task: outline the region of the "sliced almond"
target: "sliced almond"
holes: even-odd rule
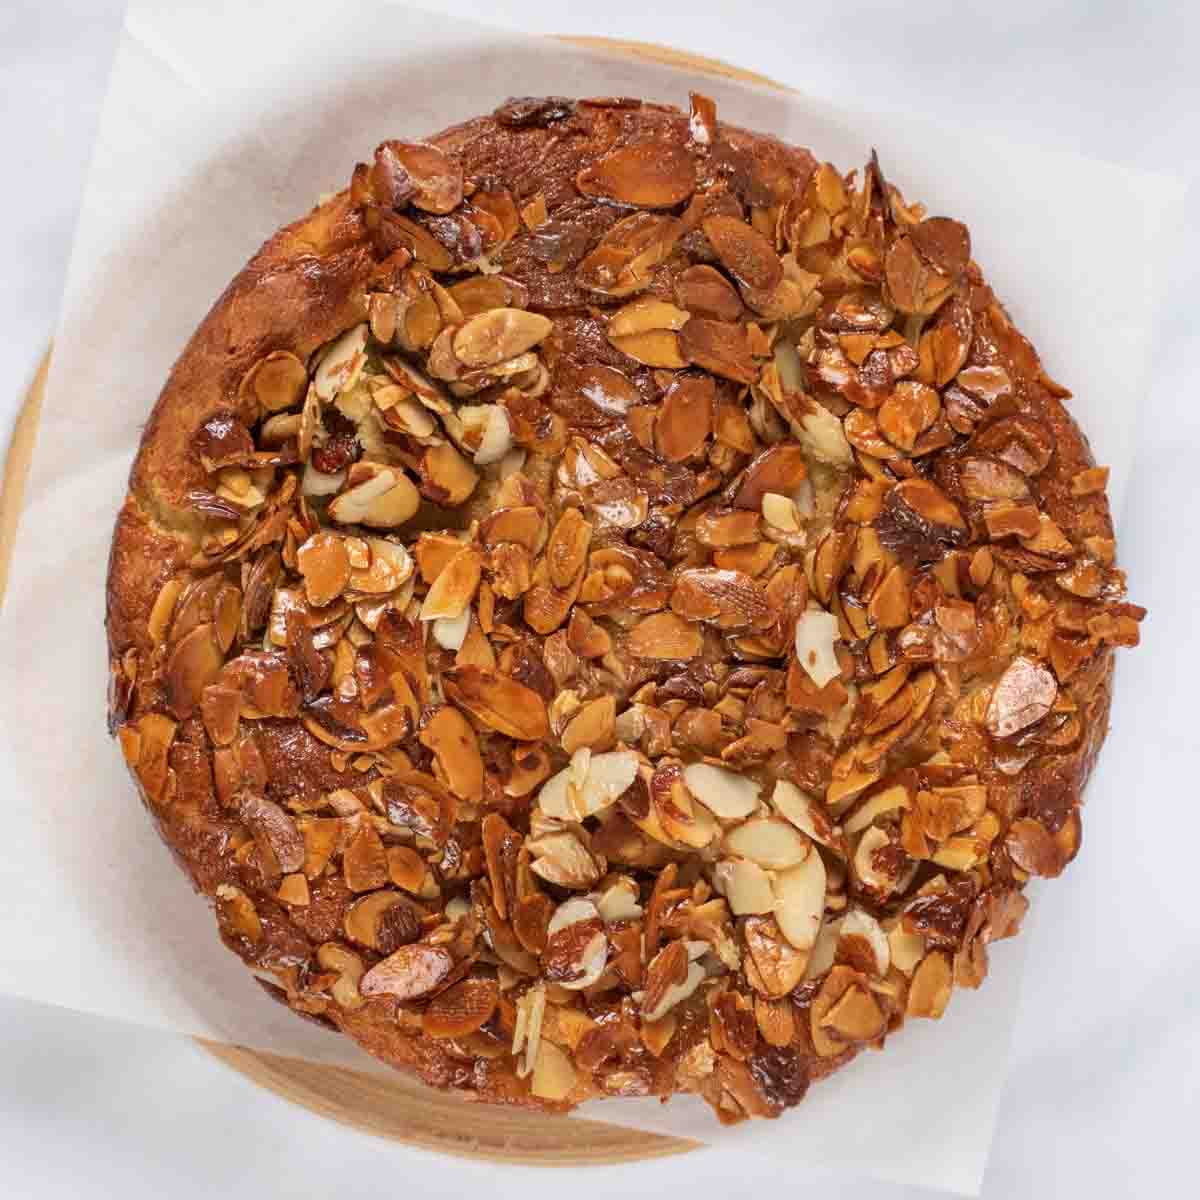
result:
[[[476,465],[491,465],[503,459],[512,449],[512,432],[507,410],[500,404],[463,405],[456,411],[464,430],[463,440],[467,447],[473,450],[472,459]]]
[[[760,787],[754,780],[727,769],[706,763],[693,763],[683,768],[684,781],[692,795],[717,817],[724,820],[735,820],[749,816],[759,808]]]
[[[365,363],[365,353],[369,326],[364,322],[350,328],[329,344],[319,360],[313,379],[316,395],[322,401],[329,403],[341,392],[349,390],[357,380]]]
[[[577,1073],[568,1054],[552,1042],[541,1039],[533,1068],[530,1090],[534,1096],[551,1101],[565,1101],[576,1085]]]
[[[702,224],[703,231],[723,265],[740,285],[755,291],[769,292],[783,280],[782,266],[771,242],[750,225],[736,218],[723,215],[715,215],[705,219]]]
[[[547,882],[564,888],[587,889],[598,881],[602,872],[601,866],[572,832],[561,832],[543,836],[526,842],[528,850],[534,858],[530,865],[532,872]]]
[[[772,913],[775,908],[775,898],[770,878],[766,872],[756,864],[744,859],[736,858],[720,861],[713,869],[714,883],[719,893],[725,896],[729,903],[731,911],[737,916]]]
[[[366,566],[355,566],[353,556],[349,585],[349,591],[370,596],[381,595],[393,592],[402,586],[413,574],[413,562],[404,546],[386,539],[372,537],[361,543],[368,556]]]
[[[611,696],[604,696],[585,703],[562,730],[561,744],[564,751],[572,754],[578,749],[585,746],[594,749],[601,749],[612,742],[615,720],[615,699]]]
[[[795,949],[811,954],[821,927],[824,912],[827,880],[826,870],[820,854],[813,851],[800,863],[775,875],[773,883],[774,904],[773,911],[780,930]]]
[[[308,385],[308,375],[303,363],[292,353],[285,351],[273,351],[258,361],[243,377],[239,389],[241,395],[253,395],[264,412],[275,413],[296,407],[302,402]]]
[[[307,602],[316,607],[321,607],[336,599],[349,583],[351,571],[350,562],[342,537],[334,533],[318,532],[306,540],[296,551],[296,566],[304,579]]]
[[[782,934],[774,918],[767,916],[751,916],[744,921],[743,935],[749,956],[746,966],[747,974],[755,990],[771,998],[787,996],[804,978],[808,955],[794,948]]]
[[[443,684],[448,698],[490,728],[520,741],[537,742],[549,734],[549,723],[545,703],[538,693],[515,680],[498,672],[472,666],[455,667],[443,673]]]
[[[610,341],[614,347],[643,365],[657,368],[678,369],[688,366],[688,362],[681,352],[677,335],[671,329],[653,329],[642,332],[620,336],[610,335]]]
[[[449,951],[443,947],[421,944],[405,945],[377,964],[362,977],[359,988],[363,996],[387,995],[394,997],[402,1003],[420,999],[437,989],[450,975],[455,963]]]
[[[373,190],[382,203],[397,208],[408,202],[425,211],[436,214],[450,213],[461,203],[463,196],[463,173],[461,167],[442,150],[430,143],[389,140],[380,145],[376,152],[372,176]]]
[[[833,646],[841,638],[837,618],[830,613],[815,609],[809,609],[797,620],[795,634],[795,648],[797,661],[815,685],[820,689],[841,675],[841,669]]]
[[[749,860],[764,868],[781,871],[804,862],[806,858],[815,853],[809,840],[790,824],[775,818],[757,818],[728,830],[724,839],[724,847],[729,853]]]
[[[755,359],[747,327],[742,325],[694,317],[678,332],[681,355],[690,363],[722,377],[744,384],[757,382],[761,369]]]
[[[626,296],[644,288],[649,284],[655,268],[667,258],[684,231],[683,223],[672,217],[645,212],[640,212],[618,221],[603,237],[598,245],[583,258],[576,269],[576,279],[584,288],[614,297]]]
[[[420,732],[419,741],[433,753],[449,790],[463,799],[477,803],[483,798],[484,770],[477,738],[473,728],[457,710],[449,706],[441,706]]]
[[[936,1019],[941,1017],[949,1001],[953,987],[953,971],[949,956],[941,950],[933,950],[924,957],[916,968],[909,987],[906,1011],[909,1016]]]
[[[682,943],[673,941],[659,953],[647,966],[647,982],[642,1008],[643,1021],[653,1022],[661,1020],[666,1014],[693,994],[707,975],[704,968],[695,962],[688,962]]]
[[[576,186],[582,194],[645,208],[665,208],[674,206],[689,198],[695,187],[695,168],[691,156],[685,148],[669,141],[656,140],[637,143],[619,148],[579,172],[576,178]]]
[[[438,574],[421,607],[420,620],[425,621],[460,617],[473,600],[481,579],[483,559],[482,555],[476,547],[469,545],[462,547]]]
[[[631,632],[627,644],[630,653],[640,658],[659,660],[685,660],[695,658],[700,654],[703,644],[703,638],[698,628],[671,612],[661,612],[645,618]]]
[[[454,335],[453,348],[455,356],[467,367],[476,368],[488,367],[518,356],[544,340],[553,328],[552,322],[542,315],[521,309],[509,308],[491,309],[469,319]]]
[[[567,821],[581,820],[599,813],[611,806],[634,783],[639,763],[637,755],[630,751],[613,751],[591,755],[582,781],[578,780],[571,766],[547,780],[538,797],[539,809],[548,816]]]
[[[460,505],[472,494],[479,481],[479,475],[456,448],[448,443],[427,447],[422,455],[418,468],[421,478],[421,491],[436,504],[449,507]]]
[[[614,339],[659,330],[678,330],[688,321],[690,313],[656,297],[648,296],[639,298],[623,306],[609,319],[606,329],[609,338]]]
[[[468,606],[456,617],[444,617],[435,619],[432,624],[432,634],[435,641],[445,649],[457,652],[462,649],[470,629],[472,613]],[[490,663],[482,665],[493,665]]]
[[[622,875],[616,877],[593,898],[600,915],[606,923],[639,919],[644,911],[639,899],[639,889],[635,881],[629,876]]]
[[[463,980],[437,995],[426,1009],[422,1017],[422,1031],[428,1036],[438,1038],[463,1038],[478,1030],[491,1020],[499,1001],[499,986],[494,979],[472,977]]]
[[[1007,737],[1042,719],[1050,710],[1058,695],[1057,682],[1049,669],[1027,657],[1019,657],[1010,664],[994,687],[986,715],[986,725],[992,736],[999,738]]]
[[[174,646],[166,662],[164,682],[168,707],[173,715],[182,720],[199,709],[205,688],[216,680],[223,664],[223,659],[212,623],[202,623],[194,628]]]
[[[742,302],[736,290],[720,272],[711,266],[701,264],[690,267],[679,275],[675,281],[676,298],[683,309],[697,316],[727,322],[737,321],[744,312]]]
[[[821,803],[787,780],[777,780],[771,795],[771,804],[781,815],[812,839],[834,849],[839,849],[841,844],[841,834]]]
[[[605,970],[608,951],[608,942],[599,910],[591,900],[582,897],[569,899],[558,906],[548,924],[546,946],[542,953],[543,969],[548,980],[570,990],[581,990],[594,984]]]
[[[331,501],[328,510],[330,517],[339,524],[361,524],[376,528],[395,528],[411,518],[419,506],[420,498],[416,488],[402,470],[372,465],[373,469],[359,476],[360,481],[356,482],[354,472],[350,476],[351,486]]]
[[[655,424],[655,441],[658,452],[667,462],[682,462],[700,452],[712,431],[716,393],[714,381],[710,377],[687,374],[674,379],[665,394]]]
[[[846,913],[841,922],[837,953],[838,960],[847,962],[861,972],[881,977],[887,974],[890,964],[890,945],[887,937],[876,919],[861,908],[852,908]]]

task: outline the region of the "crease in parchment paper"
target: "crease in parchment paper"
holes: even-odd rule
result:
[[[6,903],[0,910],[0,990],[153,1027],[371,1071],[387,1071],[345,1039],[323,1032],[264,997],[249,973],[220,943],[210,914],[159,841],[105,732],[104,580],[111,526],[143,424],[172,363],[213,300],[262,241],[328,191],[345,185],[353,164],[387,136],[419,137],[525,92],[640,95],[686,106],[689,88],[715,96],[721,118],[804,144],[844,167],[862,163],[873,145],[905,195],[968,221],[975,256],[1052,373],[1077,391],[1072,406],[1111,473],[1114,510],[1118,512],[1147,374],[1164,225],[1178,196],[1174,181],[887,114],[851,114],[821,100],[607,54],[489,30],[401,6],[341,4],[337,12],[271,2],[253,6],[219,1],[192,9],[134,4],[119,48],[82,210],[0,634],[0,782],[10,813],[0,872]],[[991,975],[979,993],[957,992],[941,1023],[917,1022],[812,1090],[799,1110],[780,1119],[723,1130],[698,1101],[609,1101],[585,1107],[584,1115],[877,1177],[970,1193],[980,1187],[1005,1071],[1025,946],[1019,939],[993,948]],[[1131,268],[1122,288],[1112,288],[1111,262],[1094,253],[1119,225]],[[1106,804],[1103,763],[1088,801]],[[345,38],[344,29],[368,27],[370,38]],[[1051,887],[1035,903],[1054,903]]]

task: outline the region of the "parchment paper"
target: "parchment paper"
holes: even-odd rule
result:
[[[686,106],[689,87],[714,95],[721,118],[778,134],[842,165],[860,164],[875,145],[888,174],[910,196],[969,222],[977,258],[1020,326],[1034,337],[1049,371],[1077,391],[1073,405],[1101,462],[1112,465],[1110,492],[1119,513],[1147,366],[1165,227],[1179,192],[1173,181],[886,114],[852,113],[819,101],[489,30],[397,5],[271,3],[131,8],[119,49],[76,238],[43,418],[0,631],[0,783],[8,814],[1,860],[0,990],[144,1025],[370,1070],[383,1070],[345,1040],[312,1028],[264,997],[240,963],[219,944],[210,915],[158,841],[104,729],[103,583],[111,526],[140,429],[174,358],[223,286],[268,235],[348,180],[350,167],[385,136],[421,136],[523,93],[641,95]],[[990,979],[980,993],[958,993],[942,1023],[915,1023],[890,1041],[883,1061],[869,1054],[813,1091],[800,1110],[777,1121],[721,1130],[699,1102],[620,1101],[590,1107],[586,1116],[733,1144],[751,1152],[965,1192],[977,1192],[988,1152],[1018,996],[1023,941],[996,946]],[[1088,795],[1092,805],[1106,803],[1103,768]],[[1116,230],[1123,250],[1115,271],[1111,246]]]

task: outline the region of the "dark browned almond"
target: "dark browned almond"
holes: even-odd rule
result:
[[[678,333],[681,352],[689,362],[722,377],[741,383],[753,383],[759,378],[760,368],[752,354],[748,331],[744,325],[693,317]]]
[[[922,221],[910,230],[909,235],[918,253],[941,274],[956,277],[964,271],[970,258],[970,236],[966,225],[953,219],[942,217],[931,217]]]
[[[442,214],[451,212],[463,199],[463,175],[461,167],[437,147],[427,143],[390,140],[380,145],[376,152],[372,176],[372,187],[378,202],[396,208],[408,203],[429,213]]]
[[[577,174],[576,185],[583,194],[644,208],[667,208],[687,200],[695,189],[695,167],[691,156],[685,148],[672,142],[649,141],[618,148]]]
[[[1041,422],[1024,414],[1001,419],[978,431],[972,443],[974,448],[991,455],[1027,476],[1035,476],[1048,466],[1054,451],[1054,438],[1049,429]]]
[[[763,592],[748,575],[738,571],[714,568],[688,568],[677,576],[670,603],[673,610],[689,621],[703,620],[715,622],[722,629],[765,627],[773,622],[774,614]]]
[[[758,510],[761,506],[763,495],[769,492],[789,496],[798,489],[807,474],[802,447],[794,443],[780,443],[761,452],[748,466],[732,502],[736,508]]]
[[[459,1038],[475,1032],[490,1020],[496,1009],[499,999],[499,986],[493,978],[467,978],[447,989],[432,1000],[422,1017],[422,1030],[428,1036],[438,1038]]]
[[[696,316],[726,322],[733,322],[739,320],[744,310],[741,299],[732,284],[716,269],[706,264],[697,264],[682,272],[675,280],[676,299],[681,307]]]
[[[556,588],[567,589],[576,578],[585,561],[593,530],[592,526],[576,508],[566,508],[556,523],[546,546],[546,561],[551,580]]]
[[[932,526],[958,530],[965,529],[965,523],[960,512],[950,499],[932,483],[922,479],[916,478],[902,481],[894,490],[894,497]]]
[[[665,260],[683,233],[683,224],[675,218],[648,212],[639,212],[621,220],[606,233],[597,246],[580,261],[576,270],[576,279],[583,288],[617,297],[628,295],[647,286],[656,267]],[[584,246],[588,243],[585,233]]]
[[[711,509],[702,515],[696,524],[696,537],[702,544],[716,548],[745,545],[758,541],[759,515],[758,510],[742,509]]]
[[[443,678],[448,698],[492,729],[521,741],[537,741],[549,735],[549,725],[545,702],[537,692],[509,677],[496,672],[473,666],[455,667],[444,673]]]
[[[769,292],[779,284],[783,277],[782,264],[770,241],[750,225],[736,218],[719,214],[705,218],[701,227],[722,264],[740,285],[761,292]]]
[[[195,627],[175,645],[167,661],[165,675],[165,683],[168,707],[174,716],[183,719],[191,715],[200,705],[204,689],[217,678],[224,663],[212,623],[203,623]]]
[[[702,449],[712,430],[716,393],[715,384],[711,377],[686,374],[676,377],[668,388],[658,414],[655,426],[655,440],[659,455],[669,462],[681,462],[696,454]]]
[[[260,795],[249,793],[243,795],[239,815],[256,839],[268,845],[281,871],[286,874],[299,871],[304,864],[305,856],[304,840],[293,818],[280,806]]]

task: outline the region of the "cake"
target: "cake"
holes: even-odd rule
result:
[[[110,725],[163,840],[214,911],[220,935],[274,998],[430,1084],[474,1099],[562,1111],[587,1098],[700,1093],[723,1121],[778,1116],[819,1079],[985,979],[989,943],[1018,932],[1030,878],[1058,876],[1080,849],[1082,792],[1108,727],[1114,647],[1136,644],[1143,610],[1125,601],[1105,483],[1058,384],[987,285],[964,224],[907,201],[876,158],[846,174],[803,149],[719,122],[711,99],[692,94],[689,111],[626,98],[519,98],[422,142],[384,141],[343,190],[270,239],[220,297],[179,358],[146,425],[112,543],[107,600]]]

